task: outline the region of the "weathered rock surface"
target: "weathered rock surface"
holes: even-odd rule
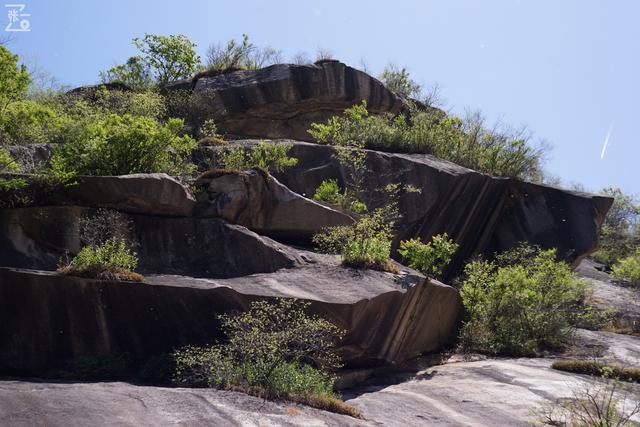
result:
[[[353,220],[346,214],[316,202],[291,191],[270,175],[259,170],[254,169],[241,172],[212,171],[209,175],[199,179],[195,185],[202,188],[198,198],[199,204],[195,215],[220,217],[232,223],[239,224],[259,233],[288,240],[306,241],[325,227],[351,224]]]
[[[369,111],[375,114],[389,112],[398,114],[404,107],[404,103],[397,95],[387,89],[381,82],[365,73],[334,60],[311,65],[278,64],[258,70],[243,70],[176,82],[167,86],[167,90],[190,90],[195,94],[209,91],[213,93],[212,105],[207,106],[213,111],[224,112],[217,119],[217,125],[222,132],[238,135],[271,138],[289,138],[301,140],[311,140],[307,130],[313,122],[325,121],[332,116],[341,113],[346,108],[365,100]]]
[[[403,216],[397,235],[396,242],[416,236],[427,242],[433,235],[446,232],[459,243],[460,247],[450,266],[450,274],[460,271],[465,261],[474,254],[490,255],[494,252],[508,249],[523,241],[549,248],[556,247],[560,256],[572,262],[578,261],[596,248],[599,227],[612,202],[611,198],[518,181],[513,179],[492,177],[425,154],[399,154],[368,151],[367,166],[369,171],[365,183],[368,194],[391,183],[401,183],[419,188],[421,193],[408,193],[400,199],[400,209]],[[323,180],[333,178],[344,181],[344,173],[333,155],[333,149],[327,146],[295,141],[289,155],[298,158],[298,165],[277,175],[278,180],[292,190],[300,194],[312,195]],[[215,149],[202,147],[194,155],[194,159],[203,170],[215,163]],[[251,144],[255,141],[240,141],[239,144]]]
[[[574,390],[578,394],[587,387],[593,389],[599,380],[550,369],[552,359],[504,359],[454,363],[433,367],[386,381],[374,380],[342,395],[348,403],[362,411],[366,418],[382,426],[525,426],[542,424],[534,411],[559,399],[573,397]],[[639,399],[631,397],[627,404],[627,410]],[[636,415],[633,420],[640,423],[640,415]]]
[[[266,237],[260,236],[242,227],[214,218],[171,217],[128,214],[133,226],[133,240],[137,242],[136,250],[140,258],[139,269],[142,273],[151,272],[173,274],[182,274],[199,277],[230,277],[262,272],[271,272],[281,268],[292,267],[297,263],[296,255],[284,246]],[[54,270],[63,255],[76,253],[81,249],[80,232],[80,220],[90,212],[89,208],[74,206],[47,206],[0,210],[0,266]]]
[[[245,427],[272,426],[362,426],[371,424],[365,421],[289,403],[272,402],[235,392],[203,389],[168,388],[139,386],[118,382],[81,384],[11,381],[0,381],[0,424],[7,427],[39,426],[56,427],[111,426],[127,427],[179,425],[184,426],[241,426]]]
[[[0,268],[0,368],[22,372],[39,373],[63,367],[65,361],[84,356],[128,354],[134,360],[142,363],[152,356],[168,352],[178,346],[211,342],[220,337],[218,313],[246,309],[252,300],[261,298],[294,297],[310,301],[311,311],[321,315],[347,331],[342,350],[347,364],[362,366],[402,361],[415,354],[438,350],[451,339],[462,303],[456,290],[440,283],[424,281],[424,277],[407,270],[401,275],[372,271],[360,271],[342,267],[331,257],[302,253],[306,265],[269,274],[259,274],[229,279],[199,279],[177,276],[147,276],[146,283],[106,282],[60,275],[50,272]]]
[[[152,174],[134,174],[118,176],[78,176],[74,179],[74,183],[69,185],[56,185],[50,188],[36,176],[23,174],[12,174],[26,180],[29,185],[27,192],[32,193],[30,204],[42,206],[53,205],[72,205],[99,208],[107,208],[116,209],[124,212],[166,216],[190,216],[196,204],[195,198],[185,186],[172,177],[164,173],[154,173]]]

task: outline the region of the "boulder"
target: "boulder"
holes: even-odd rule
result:
[[[292,269],[229,279],[199,279],[181,276],[147,276],[146,283],[110,282],[60,275],[53,272],[0,268],[0,366],[2,370],[35,374],[63,368],[68,361],[77,358],[127,354],[133,362],[140,363],[181,346],[211,343],[222,336],[217,315],[235,310],[246,310],[253,300],[293,297],[311,302],[310,311],[326,318],[347,331],[341,351],[348,366],[376,365],[400,362],[418,353],[436,351],[448,342],[455,328],[461,306],[460,297],[455,289],[437,282],[426,281],[423,276],[407,270],[399,275],[374,271],[360,271],[342,267],[332,257],[307,255],[308,263]]]
[[[447,272],[448,279],[460,272],[467,259],[476,254],[490,256],[495,252],[512,248],[520,242],[526,242],[547,248],[556,247],[560,257],[574,264],[597,248],[599,228],[614,199],[607,197],[577,192],[480,173],[426,154],[400,154],[367,150],[367,177],[365,181],[365,198],[391,183],[400,183],[421,189],[420,193],[407,193],[399,199],[401,216],[395,242],[416,237],[428,242],[433,235],[447,232],[460,246]],[[333,155],[334,151],[330,146],[294,141],[289,155],[298,159],[296,166],[276,175],[277,179],[293,191],[302,194],[313,194],[320,183],[327,179],[338,179],[341,185],[344,181],[344,172]],[[216,148],[200,147],[193,157],[202,170],[216,164]],[[253,144],[257,141],[236,141],[237,144]]]
[[[139,272],[184,274],[199,277],[229,277],[264,272],[270,272],[295,265],[297,261],[296,253],[268,238],[260,236],[241,226],[230,224],[216,218],[182,218],[132,214],[126,216],[131,222],[133,231],[132,240],[137,243],[135,249],[139,257]],[[81,247],[79,231],[81,218],[91,212],[89,208],[74,206],[49,206],[0,210],[0,266],[54,270],[57,266],[61,257],[78,252]]]
[[[222,218],[232,223],[242,225],[258,233],[290,241],[306,241],[325,227],[351,224],[354,220],[344,213],[316,202],[293,192],[265,171],[257,169],[240,172],[235,171],[213,170],[204,174],[194,185],[201,190],[198,197],[199,203],[195,215],[202,216],[212,216]]]
[[[270,138],[288,138],[302,140],[311,140],[307,130],[312,122],[323,121],[364,100],[370,113],[398,113],[404,110],[405,104],[401,98],[387,89],[381,82],[365,73],[334,60],[319,62],[313,65],[277,64],[258,70],[243,70],[211,75],[203,73],[189,80],[178,81],[165,87],[167,91],[184,90],[191,91],[195,95],[206,93],[213,94],[212,100],[207,101],[207,111],[225,112],[216,116],[216,123],[221,131],[229,134]],[[202,116],[202,111],[191,111],[192,116]]]

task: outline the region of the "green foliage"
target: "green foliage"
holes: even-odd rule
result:
[[[293,157],[289,157],[288,153],[293,146],[291,143],[271,143],[261,142],[253,146],[247,148],[243,147],[229,147],[222,150],[219,157],[219,161],[224,168],[236,170],[247,170],[255,167],[259,167],[272,172],[281,172],[288,168],[293,167],[298,164],[298,159]]]
[[[640,246],[638,246],[635,253],[618,261],[617,263],[613,265],[612,271],[612,275],[616,278],[630,282],[636,285],[640,285]]]
[[[10,155],[6,148],[0,146],[0,173],[13,172],[18,172],[20,169],[19,165],[15,161]]]
[[[333,179],[329,179],[322,182],[315,191],[314,196],[313,195],[314,200],[334,204],[341,205],[344,200],[344,196],[341,192],[337,180]]]
[[[596,260],[608,266],[612,266],[618,261],[624,258],[632,256],[636,247],[640,245],[640,204],[633,196],[623,193],[621,189],[613,187],[609,187],[604,189],[599,192],[603,195],[614,198],[614,202],[603,223],[600,234],[600,249],[592,255]]]
[[[140,173],[164,172],[175,175],[185,175],[192,172],[193,166],[186,161],[195,146],[195,141],[187,135],[180,136],[183,126],[182,119],[169,119],[165,125],[150,117],[138,117],[128,114],[123,115],[109,114],[92,120],[88,118],[77,122],[69,131],[64,144],[55,147],[51,162],[54,175],[62,177],[69,177],[75,174],[92,175],[118,175]]]
[[[207,70],[219,71],[243,69],[259,69],[277,63],[282,62],[282,53],[270,47],[260,48],[251,43],[247,34],[243,34],[241,42],[234,39],[229,40],[225,46],[218,44],[210,46],[207,51]]]
[[[410,120],[402,115],[394,117],[390,115],[375,116],[368,114],[365,101],[345,110],[343,116],[334,116],[325,123],[313,123],[308,131],[319,143],[327,143],[340,147],[346,147],[352,150],[363,147],[390,151],[428,153],[466,167],[500,176],[506,176],[532,180],[539,179],[542,150],[533,147],[528,143],[529,137],[524,130],[517,131],[497,128],[490,130],[484,126],[484,118],[478,113],[469,113],[464,120],[456,117],[448,117],[439,110],[432,109],[425,111],[413,110]]]
[[[200,138],[220,138],[217,127],[213,119],[208,119],[200,126],[199,133]]]
[[[100,78],[103,83],[119,82],[125,84],[134,90],[141,91],[147,90],[153,87],[154,83],[152,73],[147,62],[140,56],[134,56],[129,58],[125,64],[118,65],[114,66],[108,70],[100,72]]]
[[[388,64],[383,71],[379,78],[385,85],[388,89],[392,91],[408,97],[416,98],[420,96],[422,88],[419,84],[412,80],[408,72],[405,68],[400,69],[394,64]]]
[[[585,284],[575,277],[567,264],[556,261],[556,250],[542,250],[536,247],[523,246],[498,256],[494,262],[479,260],[470,262],[465,268],[465,276],[460,296],[468,313],[468,319],[461,330],[461,344],[466,350],[477,351],[494,354],[517,355],[533,355],[545,349],[559,348],[564,344],[571,324],[585,295]]]
[[[20,167],[10,155],[8,151],[3,147],[0,146],[0,173],[20,172]],[[0,192],[12,193],[27,186],[27,184],[22,178],[0,178]],[[5,207],[4,202],[0,202],[0,207]]]
[[[15,144],[52,143],[58,142],[64,137],[64,133],[71,121],[71,119],[48,105],[28,100],[10,103],[4,110],[0,116],[0,129],[7,136],[10,143]]]
[[[124,239],[114,237],[97,246],[84,246],[72,260],[71,263],[75,270],[82,272],[94,269],[122,269],[132,271],[137,267],[138,261],[136,254],[131,251]]]
[[[340,366],[340,359],[333,349],[344,334],[337,327],[324,319],[305,314],[310,304],[288,299],[280,299],[273,303],[255,300],[248,311],[231,316],[227,315],[220,316],[222,327],[229,340],[224,344],[204,347],[188,347],[178,350],[174,355],[176,362],[175,380],[178,384],[226,388],[237,386],[256,386],[271,391],[302,395],[333,396],[333,386],[335,379],[330,373]]]
[[[444,268],[450,263],[451,259],[459,247],[453,240],[448,237],[447,233],[432,236],[432,241],[426,244],[417,239],[413,239],[400,242],[400,248],[398,251],[401,256],[408,261],[410,267],[415,269],[432,278],[441,279]]]
[[[331,253],[341,253],[343,264],[361,268],[368,268],[396,272],[397,268],[390,260],[391,245],[393,236],[393,227],[394,221],[390,219],[392,209],[388,208],[379,208],[363,216],[351,226],[340,226],[327,228],[313,237],[313,241],[321,250]]]
[[[563,371],[600,377],[604,376],[618,379],[622,381],[633,382],[640,383],[640,369],[636,368],[623,367],[616,365],[611,365],[595,360],[570,359],[568,360],[560,360],[553,363],[551,368]]]
[[[4,46],[0,45],[0,114],[10,103],[21,100],[25,97],[31,81],[28,71],[25,65],[18,65],[18,56],[13,54]]]
[[[143,38],[133,38],[133,44],[141,51],[140,60],[134,61],[139,63],[144,64],[150,69],[156,81],[161,84],[189,77],[197,70],[200,64],[200,58],[196,53],[195,49],[196,45],[187,37],[183,35],[173,35],[165,36],[150,34],[147,33]]]

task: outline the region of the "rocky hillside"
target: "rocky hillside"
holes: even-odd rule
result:
[[[335,255],[319,253],[310,240],[327,227],[351,226],[362,216],[337,205],[311,199],[321,182],[334,178],[341,186],[349,179],[343,163],[338,161],[335,147],[313,143],[307,131],[311,123],[323,121],[364,100],[371,114],[396,114],[407,110],[405,99],[387,90],[377,79],[334,60],[306,66],[281,64],[254,71],[244,70],[197,77],[169,84],[164,91],[213,95],[205,108],[225,113],[214,117],[221,132],[235,137],[224,146],[198,146],[189,156],[198,169],[198,179],[181,181],[163,173],[98,176],[77,175],[72,185],[48,185],[38,175],[21,173],[4,174],[27,182],[20,198],[6,200],[0,212],[0,373],[24,376],[55,376],[76,360],[127,356],[127,374],[153,371],[159,360],[178,347],[211,343],[223,336],[218,315],[247,310],[252,302],[294,297],[310,303],[309,310],[347,331],[338,348],[353,382],[384,368],[451,347],[463,312],[459,291],[446,283],[458,275],[470,258],[511,249],[521,242],[557,249],[558,257],[576,265],[597,247],[599,228],[611,204],[610,198],[484,174],[425,154],[407,154],[366,150],[364,160],[368,174],[362,191],[371,193],[396,182],[419,190],[402,194],[398,201],[400,219],[392,237],[394,252],[401,241],[416,238],[425,242],[445,232],[460,246],[438,281],[392,260],[387,272],[342,265]],[[0,419],[17,426],[34,420],[15,411],[27,412],[44,405],[43,389],[54,391],[58,402],[85,401],[75,411],[47,412],[43,423],[62,426],[89,410],[97,423],[103,414],[122,409],[122,424],[204,423],[358,425],[362,422],[299,407],[267,403],[256,409],[259,401],[235,393],[137,387],[120,383],[78,386],[5,381],[0,384]],[[495,382],[505,383],[511,371],[528,374],[538,362],[508,361],[446,366],[430,383],[432,373],[417,373],[417,379],[383,390],[373,383],[346,396],[371,420],[394,426],[402,416],[397,408],[407,403],[435,408],[401,424],[424,425],[447,418],[454,425],[477,425],[482,408],[455,399],[452,388],[443,391],[451,402],[444,404],[433,390],[447,389],[448,379],[469,382],[455,387],[494,390],[483,397],[498,401],[504,398]],[[141,283],[67,275],[56,272],[61,258],[81,252],[86,218],[104,209],[118,212],[139,258],[137,271],[145,276]],[[241,170],[220,169],[220,156],[228,146],[251,147],[257,144],[260,137],[268,144],[289,143],[297,165],[271,173],[258,167]],[[51,146],[13,146],[8,152],[39,165],[50,163]],[[507,420],[520,422],[521,409],[491,414],[491,424]],[[202,111],[186,111],[187,124],[194,125]],[[562,374],[550,374],[539,381],[562,382]],[[85,406],[92,399],[109,401],[111,406]],[[475,407],[470,415],[454,415],[464,405]],[[395,413],[379,402],[397,401]],[[475,382],[487,369],[495,373]]]

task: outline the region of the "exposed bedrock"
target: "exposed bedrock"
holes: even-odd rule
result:
[[[331,60],[312,65],[278,64],[258,70],[241,70],[209,76],[204,75],[193,79],[176,82],[168,85],[167,90],[187,90],[196,95],[208,91],[214,95],[207,106],[208,110],[225,113],[217,118],[218,127],[223,132],[238,135],[268,138],[289,138],[301,140],[311,140],[307,130],[311,123],[323,121],[351,106],[365,99],[369,111],[375,114],[388,112],[399,113],[405,108],[402,99],[388,89],[378,80],[363,72],[337,61]]]
[[[418,237],[427,242],[433,235],[446,232],[461,245],[449,268],[451,274],[461,271],[464,261],[475,254],[491,254],[514,247],[519,242],[526,242],[548,248],[555,247],[562,258],[574,263],[597,248],[599,227],[612,202],[611,198],[524,182],[507,178],[492,177],[425,154],[402,154],[368,151],[365,192],[370,194],[390,183],[400,183],[417,187],[422,192],[405,194],[400,200],[402,217],[396,240]],[[295,192],[311,197],[322,180],[334,178],[344,182],[344,172],[333,156],[333,149],[328,146],[295,141],[289,155],[298,158],[298,166],[276,175],[278,180]],[[215,163],[216,148],[201,147],[194,155],[194,159],[203,170]],[[256,141],[238,141],[237,144],[252,144]]]
[[[127,214],[133,225],[133,239],[137,244],[135,248],[140,260],[139,270],[143,273],[149,272],[173,274],[182,274],[199,277],[231,277],[262,272],[271,272],[280,268],[291,267],[296,263],[296,255],[286,247],[266,237],[260,236],[239,225],[231,224],[217,218],[168,217],[133,214]],[[55,269],[61,257],[67,253],[74,254],[80,250],[80,219],[89,213],[89,208],[74,206],[48,206],[0,210],[0,266],[49,270]]]
[[[0,268],[0,366],[3,370],[30,373],[40,373],[62,368],[69,360],[91,356],[127,354],[136,361],[143,362],[151,356],[162,354],[182,345],[210,343],[221,336],[217,314],[247,308],[251,301],[264,298],[295,297],[310,301],[312,312],[323,316],[347,331],[341,350],[347,363],[351,365],[374,365],[402,361],[419,353],[435,351],[448,342],[455,327],[461,305],[459,295],[455,289],[437,282],[430,282],[415,273],[396,275],[373,271],[356,271],[339,266],[337,262],[320,259],[301,267],[230,279],[197,279],[180,276],[148,276],[147,283],[107,282],[59,275],[55,273]]]
[[[219,217],[232,223],[242,225],[258,233],[291,241],[308,242],[311,237],[326,227],[352,224],[353,218],[340,211],[316,202],[293,192],[270,175],[258,169],[239,172],[221,171],[212,171],[197,180],[195,186],[200,189],[198,193],[198,204],[194,215]]]

